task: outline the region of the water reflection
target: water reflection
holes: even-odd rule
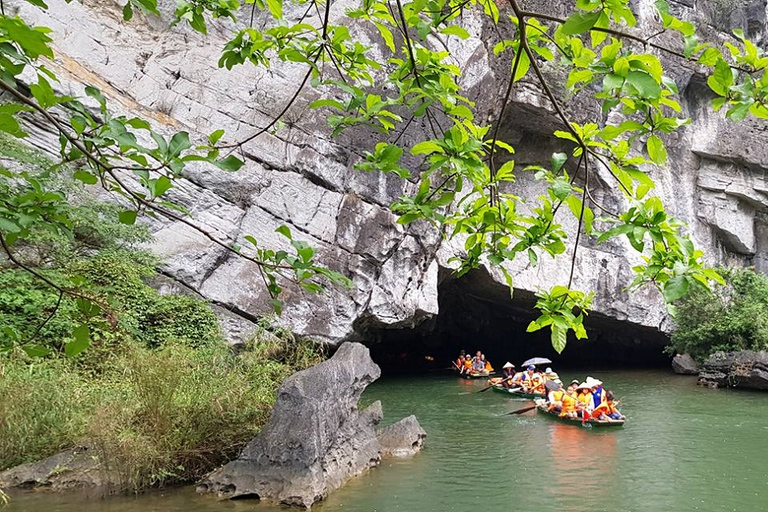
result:
[[[556,468],[549,477],[555,499],[562,504],[564,510],[582,510],[586,507],[598,507],[605,499],[605,494],[614,489],[615,484],[617,461],[616,438],[612,433],[601,435],[588,429],[560,423],[553,423],[549,428],[550,437],[551,459]]]

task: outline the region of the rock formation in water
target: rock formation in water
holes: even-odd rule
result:
[[[414,455],[420,451],[426,438],[426,433],[423,429],[414,415],[411,415],[394,424],[379,430],[377,436],[380,446],[380,452],[382,457],[409,457]]]
[[[368,349],[359,343],[343,343],[332,358],[286,379],[279,389],[277,401],[267,425],[244,449],[238,459],[213,472],[198,484],[198,492],[214,492],[230,498],[249,497],[308,507],[319,501],[353,477],[379,464],[382,456],[403,454],[407,451],[414,453],[421,448],[425,434],[413,415],[381,432],[384,449],[374,428],[382,418],[381,404],[377,401],[362,411],[358,411],[358,403],[363,390],[380,375],[379,367],[371,360]]]
[[[28,488],[43,487],[56,491],[78,488],[99,488],[100,492],[119,487],[120,476],[104,469],[98,458],[85,447],[78,447],[64,451],[40,461],[22,464],[4,471],[0,473],[0,488]]]
[[[245,168],[233,174],[202,167],[193,169],[172,197],[192,212],[195,222],[225,241],[236,242],[249,233],[269,247],[284,244],[274,230],[283,223],[319,250],[319,261],[353,278],[354,291],[336,289],[316,298],[288,288],[283,319],[293,331],[333,343],[368,338],[378,330],[413,327],[438,313],[438,286],[451,279],[449,259],[463,250],[461,243],[446,243],[428,225],[400,226],[386,206],[414,185],[389,175],[359,173],[352,168],[377,137],[362,128],[332,139],[323,116],[307,108],[313,94],[309,92],[286,114],[286,129],[262,135],[244,146]],[[206,38],[183,26],[168,27],[167,21],[137,14],[131,23],[123,23],[118,1],[79,4],[54,0],[46,14],[28,3],[17,6],[25,18],[53,28],[58,60],[51,66],[63,80],[61,87],[80,96],[83,83],[98,86],[113,105],[125,111],[145,116],[162,128],[188,130],[196,140],[221,127],[233,141],[264,127],[289,100],[304,71],[299,65],[275,65],[268,70],[243,65],[228,71],[216,67],[218,56],[231,31],[224,21],[213,22]],[[667,70],[679,87],[684,113],[692,118],[691,124],[667,140],[670,158],[666,169],[649,169],[669,212],[688,222],[694,239],[714,263],[754,264],[758,269],[768,269],[768,145],[763,143],[768,124],[752,120],[736,125],[706,107],[709,94],[695,67],[666,60]],[[249,322],[271,309],[257,270],[181,223],[155,222],[155,250],[166,258],[163,273],[229,312],[227,324],[233,337],[243,336]],[[595,291],[594,310],[599,315],[663,333],[671,328],[661,297],[651,287],[632,293],[624,291],[638,257],[621,239],[598,245],[589,237],[582,237],[576,264],[574,286]],[[449,42],[456,62],[465,70],[462,85],[490,118],[497,115],[509,71],[508,63],[495,59],[490,51],[499,35],[478,16],[468,13],[462,19],[473,36],[462,42]],[[516,89],[503,121],[502,137],[517,147],[518,165],[545,161],[563,146],[551,134],[559,125],[547,101],[533,87]],[[764,39],[766,0],[733,0],[729,2],[671,0],[673,13],[697,22],[705,38],[720,41],[735,27],[760,42]],[[513,269],[516,289],[526,292],[567,281],[569,261],[543,258],[534,269],[521,260]],[[569,107],[575,119],[606,120],[596,103],[585,100]],[[523,172],[511,192],[521,196],[537,196],[542,185]],[[596,198],[608,205],[617,203],[606,176],[603,185],[594,184]],[[647,31],[651,0],[634,1],[641,29]],[[41,146],[50,148],[56,139],[36,128],[31,137]],[[380,40],[377,34],[360,34],[375,55]],[[561,14],[564,8],[554,1],[538,1],[543,10]],[[576,220],[564,217],[563,224],[573,234]],[[333,7],[342,13],[349,1],[338,0]],[[159,2],[166,15],[174,8],[169,1]],[[501,275],[491,274],[494,283],[505,283]],[[558,71],[552,66],[545,71],[556,77]],[[286,5],[286,17],[295,17]]]
[[[699,372],[699,367],[695,360],[688,354],[677,354],[672,360],[672,367],[675,373],[683,375],[697,375]]]
[[[741,351],[737,352],[717,352],[709,357],[703,364],[699,374],[698,384],[710,387],[722,387],[745,388],[761,390],[768,390],[768,352]]]

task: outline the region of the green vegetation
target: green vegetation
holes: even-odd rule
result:
[[[235,355],[219,340],[206,341],[195,347],[174,343],[158,348],[150,348],[136,342],[124,342],[116,349],[84,364],[77,358],[30,358],[20,350],[0,357],[0,470],[27,461],[38,460],[71,446],[87,446],[97,454],[109,473],[115,475],[122,489],[136,491],[151,486],[193,480],[235,456],[265,423],[275,399],[275,388],[288,375],[320,360],[321,355],[311,342],[276,336],[264,330],[252,338],[242,353]]]
[[[121,224],[118,220],[119,207],[82,193],[67,168],[51,171],[51,163],[40,154],[0,138],[0,150],[8,166],[23,166],[27,178],[55,193],[66,192],[71,201],[57,207],[58,220],[68,229],[57,231],[32,227],[24,240],[17,243],[16,259],[23,264],[0,268],[0,471],[20,463],[42,459],[68,447],[88,446],[121,489],[136,491],[152,486],[195,479],[236,455],[264,424],[275,399],[275,389],[286,376],[323,358],[315,345],[265,321],[240,354],[233,354],[223,341],[216,318],[208,304],[198,298],[181,295],[160,295],[145,282],[154,275],[158,259],[140,247],[151,238],[145,226]],[[88,329],[85,345],[73,334],[82,326]],[[0,186],[14,187],[12,180],[0,175]],[[77,293],[60,293],[63,288]]]
[[[768,350],[768,277],[749,269],[719,269],[726,281],[726,286],[718,288],[711,294],[695,290],[677,303],[674,317],[677,325],[676,331],[672,334],[671,343],[667,350],[671,353],[687,353],[700,361],[716,351],[757,350]]]

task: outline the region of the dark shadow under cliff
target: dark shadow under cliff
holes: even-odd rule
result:
[[[527,325],[539,315],[534,308],[535,295],[523,290],[516,290],[511,298],[507,288],[491,279],[485,271],[476,270],[460,278],[445,274],[438,288],[439,314],[412,329],[380,329],[369,332],[366,343],[370,346],[373,358],[386,373],[418,372],[449,367],[461,349],[473,353],[480,349],[498,370],[508,360],[518,365],[529,357],[542,356],[551,359],[555,368],[589,368],[668,367],[670,359],[663,352],[663,347],[669,342],[667,336],[656,330],[592,313],[585,319],[589,340],[577,340],[571,335],[563,354],[557,354],[552,347],[548,330],[526,333]]]

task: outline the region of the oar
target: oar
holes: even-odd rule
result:
[[[507,415],[512,415],[521,414],[525,412],[531,411],[537,407],[537,403],[533,403],[533,405],[527,406],[517,410],[507,413]]]
[[[482,389],[482,390],[477,391],[476,393],[481,393],[486,391],[490,389],[495,385],[498,385],[508,380],[509,380],[510,377],[501,380],[493,384],[490,383],[490,379],[488,382],[489,383],[487,387]]]

